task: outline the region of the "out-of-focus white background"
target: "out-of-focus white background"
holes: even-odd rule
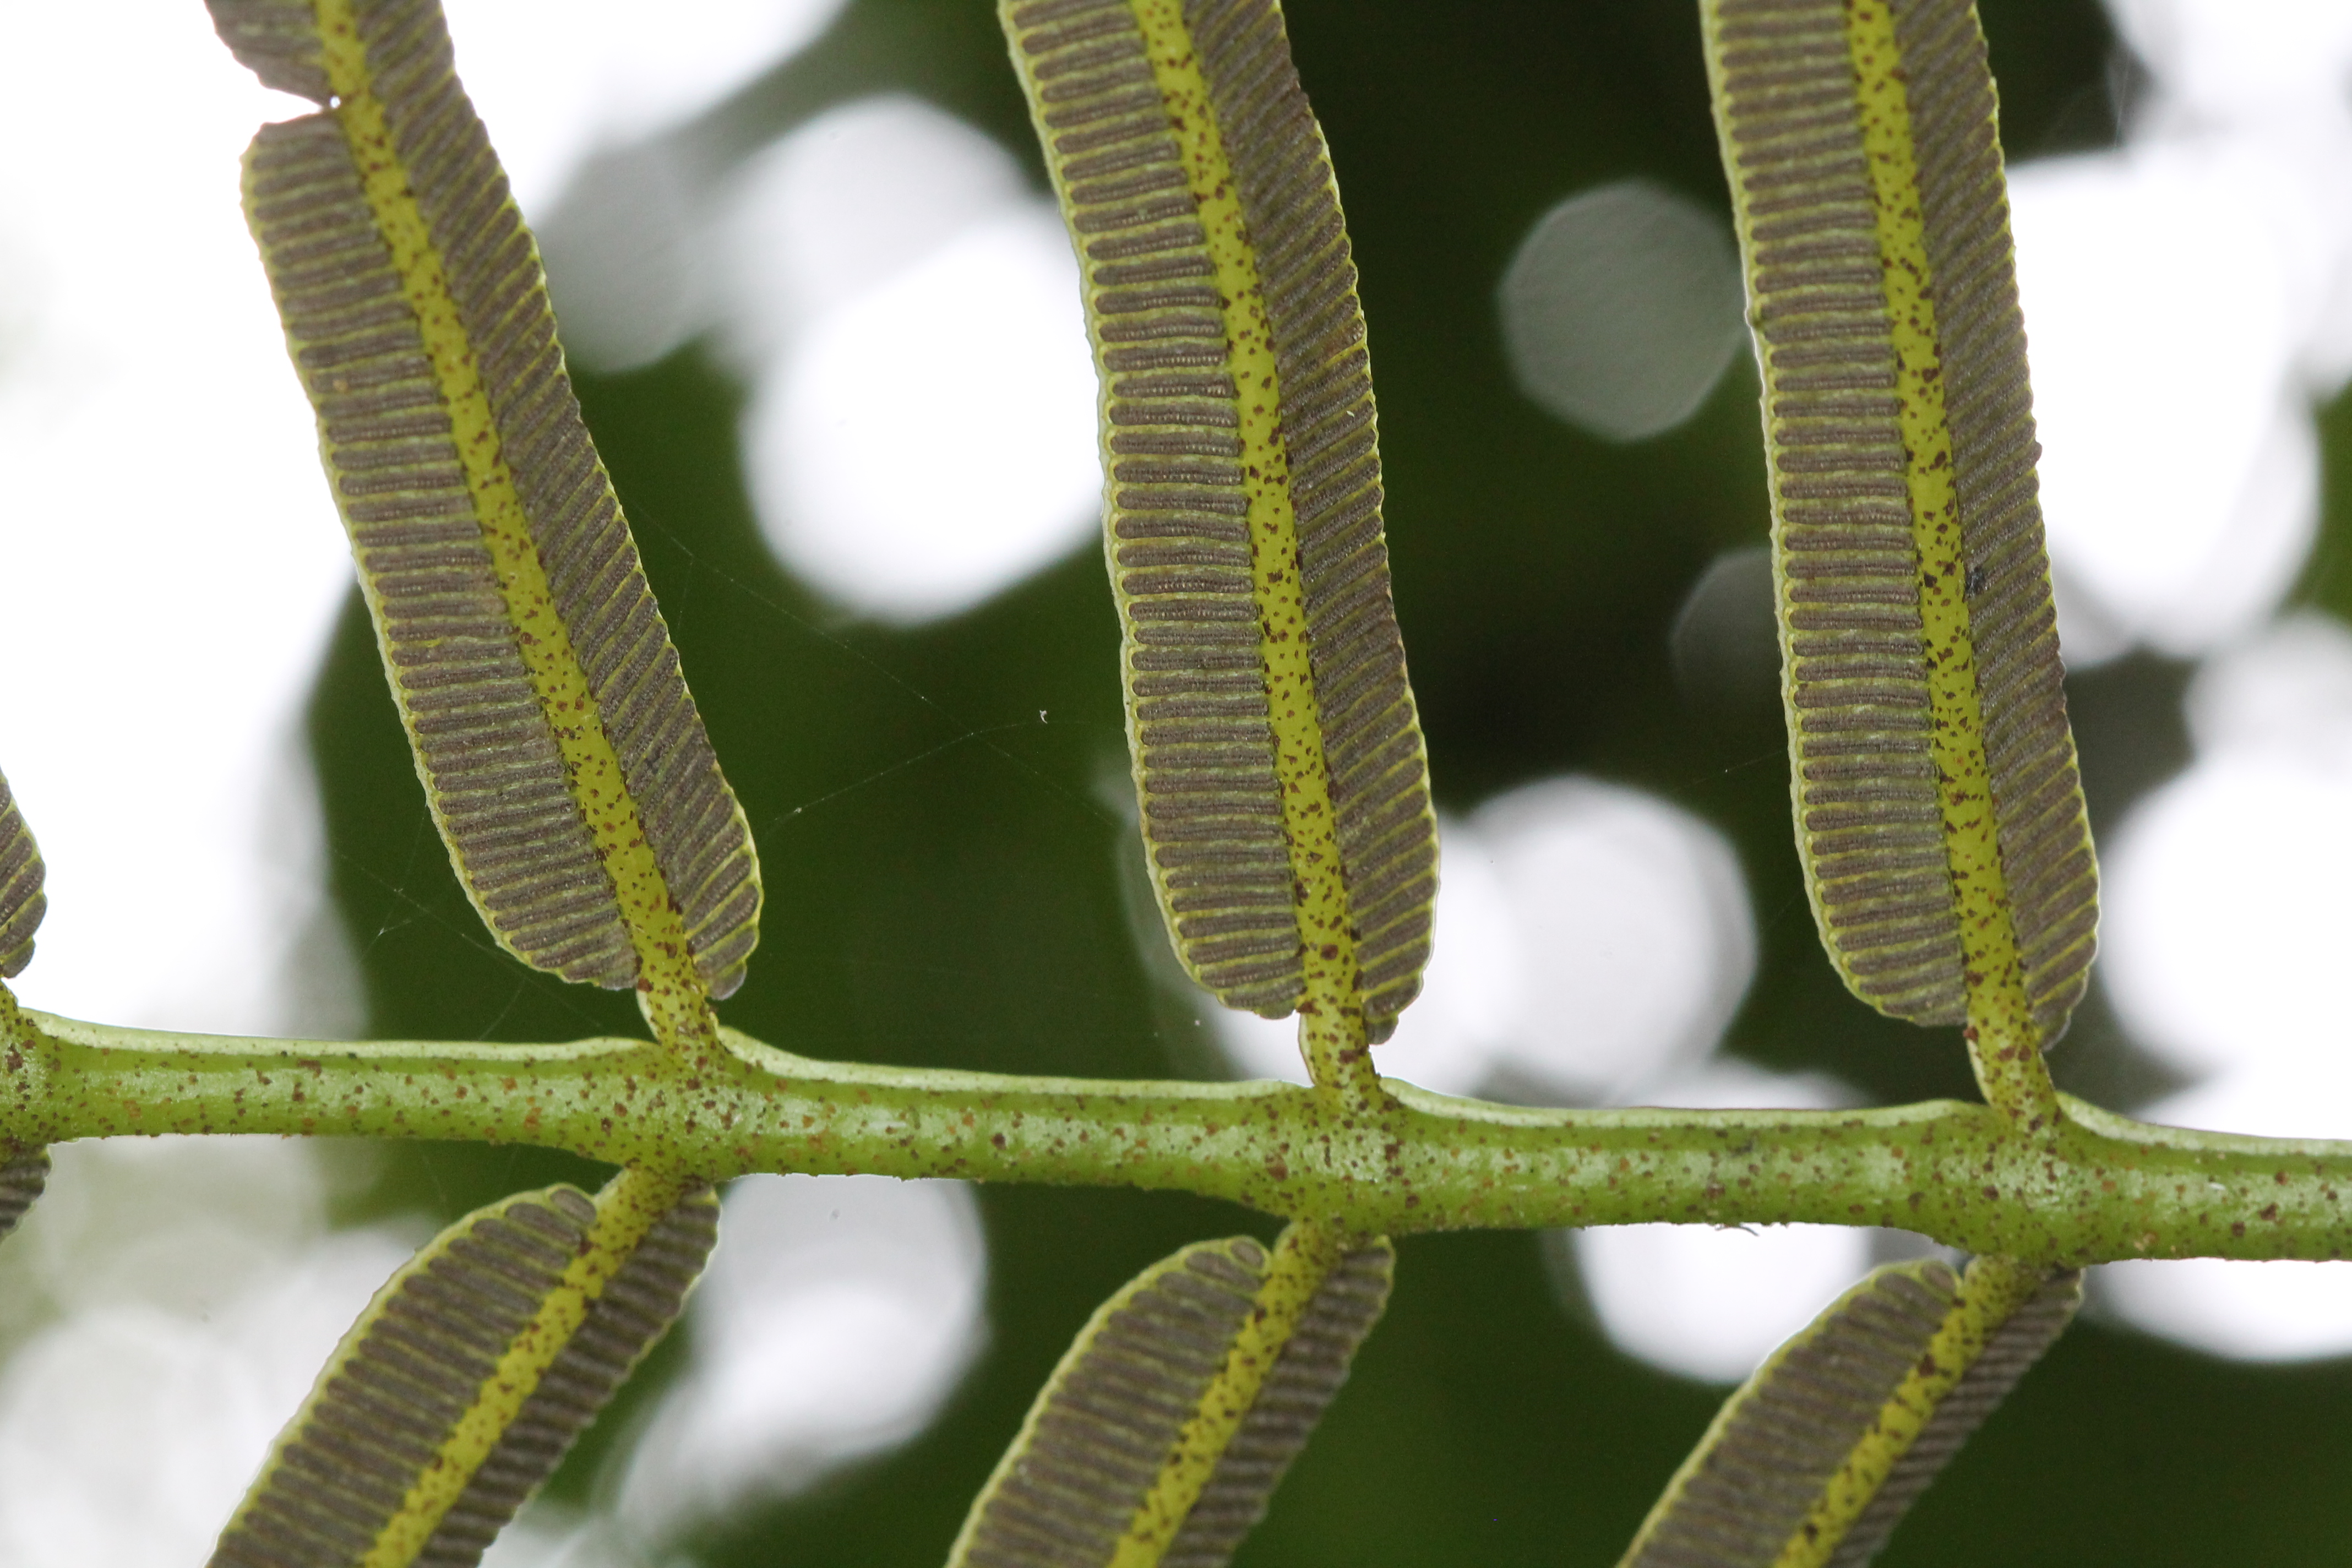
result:
[[[0,526],[14,664],[0,689],[0,759],[47,855],[52,910],[20,993],[34,1005],[132,1025],[328,1036],[365,1026],[349,942],[325,899],[319,810],[297,720],[351,577],[301,403],[235,201],[236,157],[257,121],[305,111],[233,66],[191,0],[142,0],[132,11],[0,4],[14,68],[1,107],[0,347]],[[2051,539],[2068,660],[2084,669],[2142,647],[2198,665],[2185,701],[2195,758],[2105,841],[2104,994],[2133,1039],[2188,1085],[2136,1113],[2234,1131],[2352,1137],[2352,1040],[2341,985],[2352,916],[2352,628],[2282,605],[2313,546],[2320,489],[2313,411],[2352,376],[2352,5],[2317,1],[2114,0],[2139,78],[2119,145],[2011,170]],[[786,570],[851,618],[912,627],[974,605],[1095,540],[1092,380],[1059,223],[1004,147],[939,107],[887,93],[828,110],[717,177],[677,163],[660,139],[822,32],[835,0],[682,0],[654,17],[615,1],[449,0],[464,75],[542,233],[572,355],[592,369],[627,370],[701,337],[742,382],[744,474],[763,535]],[[196,1562],[341,1330],[423,1234],[415,1225],[329,1226],[333,1186],[365,1174],[292,1142],[163,1142],[60,1149],[51,1193],[0,1258],[0,1560],[29,1568]],[[1684,807],[1619,781],[1572,775],[1530,784],[1446,816],[1437,958],[1383,1065],[1433,1089],[1554,1103],[1839,1107],[1856,1092],[1822,1075],[1773,1073],[1717,1050],[1754,973],[1759,937],[1742,868],[1721,832]],[[642,1424],[595,1512],[541,1509],[493,1556],[499,1564],[631,1563],[746,1498],[800,1490],[923,1429],[985,1346],[987,1247],[971,1194],[950,1184],[754,1177],[728,1194],[725,1245],[688,1317],[688,1367]],[[1527,397],[1590,436],[1640,442],[1689,419],[1741,353],[1738,268],[1721,218],[1652,181],[1580,190],[1537,223],[1495,285],[1498,329]],[[1917,1238],[1811,1227],[1717,1231],[1655,1226],[1548,1241],[1564,1310],[1594,1320],[1625,1354],[1700,1382],[1729,1383],[1875,1259],[1919,1249]],[[2352,1353],[2352,1270],[2314,1264],[2111,1266],[2094,1288],[2106,1319],[2221,1357],[2278,1361]],[[1690,680],[1769,683],[1769,641],[1749,623],[1761,562],[1729,554],[1695,583],[1674,640]],[[1298,1077],[1289,1026],[1220,1014],[1207,1024],[1235,1073]],[[30,62],[105,58],[105,105],[75,75]],[[1139,948],[1190,1007],[1152,921],[1137,920]]]

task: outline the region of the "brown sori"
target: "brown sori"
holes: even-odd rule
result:
[[[1893,352],[1871,186],[1854,102],[1854,75],[1842,0],[1711,0],[1708,16],[1721,123],[1749,268],[1751,317],[1763,365],[1794,793],[1822,937],[1859,994],[1888,1013],[1925,1023],[1961,1023],[1968,1009],[1958,904],[1946,856],[1930,733],[1930,700]],[[2029,998],[2045,1037],[2063,1028],[2091,957],[2095,886],[2063,689],[2034,475],[2035,446],[1990,78],[1973,11],[1965,0],[1923,0],[1893,7],[1910,98],[1967,574],[1967,595],[1999,843]]]
[[[1955,1302],[1958,1283],[1946,1266],[1931,1262],[1916,1268],[1883,1271],[1777,1354],[1725,1408],[1697,1465],[1682,1478],[1624,1558],[1621,1568],[1727,1568],[1774,1563],[1826,1486],[1876,1421],[1881,1409],[1922,1356]]]
[[[716,1194],[705,1189],[667,1209],[590,1306],[581,1325],[541,1377],[531,1394],[415,1560],[416,1568],[473,1568],[499,1532],[551,1475],[646,1353],[677,1321],[717,1241],[719,1207]]]
[[[1312,1298],[1244,1419],[1161,1560],[1161,1568],[1223,1568],[1266,1510],[1273,1493],[1346,1380],[1355,1354],[1384,1310],[1393,1278],[1394,1249],[1384,1241],[1345,1254]]]
[[[1149,1273],[1085,1335],[1041,1394],[1021,1441],[977,1504],[950,1568],[1099,1568],[1108,1562],[1156,1480],[1181,1431],[1223,1367],[1231,1345],[1251,1314],[1268,1264],[1267,1251],[1252,1239],[1199,1243]]]
[[[334,96],[323,64],[314,0],[205,0],[218,35],[238,61],[255,73],[265,85],[324,105]]]
[[[1968,581],[1968,602],[2000,854],[2028,997],[2045,1038],[2059,1033],[2085,990],[2095,949],[2096,870],[2066,704],[2035,467],[2038,457],[2007,198],[1985,40],[1971,0],[1895,0],[1891,6],[1907,80],[1927,247],[1936,282],[1935,303]]]
[[[1724,0],[1717,8],[1721,113],[1741,206],[1754,325],[1765,373],[1775,544],[1799,831],[1812,864],[1822,934],[1861,994],[1885,1011],[1921,1021],[1958,1021],[1965,1011],[1958,910],[1941,836],[1914,542],[1895,397],[1895,374],[1869,181],[1853,102],[1853,70],[1839,0]]]
[[[597,1219],[596,1205],[576,1189],[562,1186],[509,1200],[467,1220],[392,1281],[351,1337],[215,1549],[212,1568],[304,1568],[363,1561],[507,1351],[557,1286]],[[684,1199],[660,1217],[611,1279],[502,1437],[414,1560],[435,1568],[470,1568],[502,1525],[542,1481],[622,1378],[675,1319],[715,1238],[716,1200],[707,1190]]]
[[[1126,0],[1054,0],[1011,9],[1010,21],[1080,258],[1103,395],[1108,485],[1105,547],[1122,623],[1128,721],[1144,832],[1164,912],[1187,970],[1227,1004],[1280,1016],[1297,1002],[1303,972],[1253,585],[1237,390],[1226,369],[1227,347],[1214,268],[1137,24]]]
[[[358,1329],[215,1550],[212,1568],[293,1568],[297,1564],[361,1562],[401,1506],[410,1485],[434,1465],[437,1452],[506,1350],[559,1282],[596,1217],[593,1204],[575,1189],[560,1188],[508,1202],[477,1217],[396,1279]]]
[[[333,112],[265,128],[248,156],[247,205],[314,407],[391,673],[434,801],[473,895],[500,938],[531,963],[571,977],[621,987],[635,981],[638,960],[519,654],[470,507],[441,394]],[[468,340],[535,552],[705,984],[719,997],[738,987],[756,937],[761,889],[748,826],[719,769],[606,475],[589,440],[557,346],[541,266],[483,130],[454,74],[447,31],[434,0],[359,0],[354,8],[373,83]],[[215,0],[222,33],[268,81],[306,91],[321,86],[315,44],[294,21],[310,8],[263,0]]]
[[[2074,1270],[2057,1273],[2000,1325],[1958,1382],[1937,1407],[1828,1559],[1826,1568],[1864,1568],[1883,1547],[1909,1508],[2070,1323],[2082,1298],[2082,1272]]]
[[[265,127],[247,157],[246,196],[297,366],[312,394],[338,497],[388,670],[436,812],[488,925],[526,961],[572,979],[621,986],[635,980],[636,960],[611,884],[567,784],[561,752],[519,652],[423,339],[366,202],[342,130],[330,113]]]
[[[1084,271],[1084,289],[1102,384],[1108,489],[1106,548],[1123,626],[1129,720],[1146,839],[1164,912],[1187,969],[1227,1003],[1277,1016],[1292,1010],[1304,986],[1295,881],[1276,780],[1252,555],[1238,392],[1229,373],[1224,300],[1140,31],[1129,0],[1045,0],[1005,5],[1005,20]],[[1248,226],[1275,350],[1316,699],[1369,1031],[1382,1039],[1420,987],[1435,883],[1435,837],[1423,748],[1391,599],[1364,328],[1328,155],[1293,69],[1278,11],[1266,5],[1208,5],[1184,7]]]
[[[1194,37],[1253,243],[1280,377],[1281,406],[1318,707],[1369,1026],[1381,1039],[1419,990],[1429,952],[1438,852],[1425,754],[1391,598],[1371,381],[1357,279],[1327,146],[1299,82],[1278,7],[1269,0],[1188,0],[1184,17]]]

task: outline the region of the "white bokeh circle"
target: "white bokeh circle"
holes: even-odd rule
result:
[[[1685,422],[1705,401],[1746,340],[1741,275],[1734,240],[1720,216],[1671,189],[1644,179],[1624,179],[1583,191],[1548,210],[1524,236],[1498,286],[1497,298],[1506,357],[1521,391],[1555,416],[1605,440],[1630,441],[1658,436]]]
[[[855,611],[891,624],[915,624],[967,609],[1076,548],[1094,534],[1103,484],[1094,440],[1095,379],[1079,311],[1075,268],[1057,218],[1029,207],[968,229],[944,247],[813,322],[774,377],[760,383],[741,424],[751,485],[762,531],[783,563],[818,590]]]
[[[583,158],[599,148],[640,141],[705,110],[817,37],[836,16],[847,0],[668,0],[659,7],[611,0],[445,0],[461,80],[487,125],[525,216],[535,218],[561,192]]]
[[[2277,605],[2307,552],[2316,526],[2316,448],[2306,395],[2292,376],[2298,325],[2279,226],[2268,219],[2285,192],[2272,164],[2235,145],[2168,142],[2019,167],[2011,184],[2019,277],[2032,356],[2042,496],[2069,661],[2080,667],[2141,642],[2175,655],[2195,655],[2248,628]]]
[[[0,1349],[11,1352],[0,1383],[0,1560],[14,1568],[122,1568],[202,1561],[346,1330],[425,1236],[415,1225],[326,1231],[324,1179],[316,1148],[296,1141],[208,1137],[70,1144],[56,1149],[50,1195],[33,1209],[0,1262]]]
[[[2191,687],[2187,704],[2200,752],[2190,768],[2136,805],[2105,854],[2102,977],[2111,1001],[2133,1037],[2182,1069],[2200,1073],[2323,1062],[2352,1052],[2338,977],[2352,945],[2352,909],[2342,890],[2352,884],[2352,633],[2322,616],[2299,616],[2210,661]]]
[[[730,1184],[721,1215],[721,1244],[693,1298],[687,1324],[691,1359],[635,1442],[615,1504],[619,1523],[633,1539],[656,1544],[754,1499],[796,1494],[844,1465],[897,1446],[927,1426],[985,1344],[986,1246],[970,1187],[951,1181],[901,1182],[883,1177],[753,1175]]]
[[[1697,1381],[1729,1384],[1743,1379],[1777,1346],[1797,1332],[1871,1266],[1871,1234],[1856,1227],[1811,1225],[1739,1226],[1633,1224],[1557,1233],[1551,1245],[1569,1248],[1575,1284],[1614,1347],[1651,1366]],[[1780,1075],[1726,1058],[1655,1088],[1649,1103],[1705,1109],[1738,1108],[1824,1110],[1853,1102],[1850,1090],[1819,1075]]]
[[[2094,1301],[2104,1313],[2140,1330],[2214,1355],[2242,1361],[2285,1362],[2352,1354],[2352,1264],[2339,1262],[2199,1260],[2131,1261],[2107,1265],[2093,1271]],[[2243,1068],[2141,1110],[2139,1117],[2161,1124],[2293,1139],[2352,1139],[2352,1043],[2339,1040],[2335,1050],[2321,1058]]]

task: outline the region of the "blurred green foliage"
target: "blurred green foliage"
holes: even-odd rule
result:
[[[1656,441],[1612,447],[1553,422],[1511,387],[1497,337],[1492,290],[1520,236],[1552,204],[1594,183],[1640,174],[1723,207],[1694,5],[1684,0],[1290,1],[1294,49],[1333,147],[1360,268],[1381,404],[1395,584],[1442,806],[1458,812],[1515,784],[1576,770],[1657,789],[1723,828],[1745,861],[1762,942],[1759,974],[1728,1047],[1770,1067],[1832,1070],[1882,1102],[1971,1092],[1959,1043],[1879,1019],[1849,998],[1818,950],[1792,852],[1777,704],[1696,703],[1674,685],[1666,634],[1687,589],[1717,552],[1764,540],[1768,524],[1753,370],[1745,355],[1691,424]],[[580,385],[714,740],[758,835],[769,896],[762,943],[727,1021],[790,1049],[833,1058],[1114,1078],[1197,1072],[1204,1058],[1152,989],[1129,937],[1117,873],[1127,828],[1114,618],[1097,556],[1085,551],[964,617],[905,634],[845,623],[780,573],[757,537],[735,462],[736,389],[692,350],[643,372]],[[1536,1237],[1477,1233],[1408,1240],[1391,1314],[1242,1563],[1412,1566],[1611,1563],[1719,1398],[1625,1361],[1557,1302]],[[2220,1365],[2091,1323],[2075,1330],[1930,1495],[1883,1560],[1891,1568],[1981,1563],[2336,1563],[2347,1531],[2350,1366],[2281,1371]],[[982,1194],[991,1245],[992,1346],[940,1424],[907,1448],[695,1543],[709,1568],[935,1563],[1035,1390],[1092,1307],[1145,1264],[1201,1236],[1271,1229],[1258,1217],[1186,1197],[1005,1188]],[[639,1029],[631,1001],[536,976],[493,950],[446,868],[354,598],[318,687],[311,724],[330,816],[336,896],[362,956],[377,1036],[549,1039]],[[913,90],[983,127],[1041,174],[988,0],[856,0],[827,37],[692,128],[704,145],[740,157],[823,107],[875,90]],[[2112,141],[2111,34],[2093,0],[1981,0],[2012,160]],[[2070,688],[2096,827],[2185,761],[2180,667],[2137,656]],[[423,1145],[391,1150],[380,1182],[344,1217],[420,1207],[448,1218],[515,1188],[597,1173],[546,1152]],[[2062,1085],[2121,1106],[2163,1087],[2094,1000],[2055,1059]],[[2352,414],[2327,421],[2329,531],[2305,596],[2352,611]],[[679,1349],[670,1345],[565,1468],[556,1491],[577,1500]]]

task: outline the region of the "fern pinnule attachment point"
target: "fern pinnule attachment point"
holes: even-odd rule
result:
[[[1275,1016],[1305,1015],[1309,1055],[1359,1058],[1418,993],[1429,950],[1437,852],[1425,755],[1391,597],[1374,411],[1362,315],[1328,150],[1298,82],[1279,9],[1269,0],[1000,0],[1002,18],[1080,263],[1085,308],[1100,384],[1107,556],[1121,624],[1128,725],[1144,837],[1163,917],[1186,970],[1227,1005]]]
[[[676,1320],[717,1238],[718,1200],[707,1188],[682,1195],[667,1178],[625,1171],[593,1200],[567,1185],[509,1198],[457,1222],[394,1275],[348,1334],[220,1539],[211,1568],[468,1568],[546,1478],[644,1354]]]
[[[1777,1352],[1729,1398],[1646,1521],[1620,1568],[1862,1568],[1884,1546],[1904,1512],[2065,1328],[2080,1301],[2080,1271],[2049,1273],[2005,1258],[1979,1258],[1958,1279],[1940,1261],[1888,1266],[1872,1273]]]
[[[1044,1562],[1067,1568],[1223,1568],[1265,1510],[1272,1493],[1345,1380],[1352,1357],[1385,1307],[1395,1258],[1389,1243],[1345,1244],[1311,1224],[1291,1226],[1271,1252],[1249,1237],[1195,1244],[1148,1269],[1099,1308],[1064,1358],[969,1515],[950,1558],[950,1568],[1028,1568]]]
[[[463,884],[501,945],[535,967],[610,987],[634,986],[664,1039],[709,1037],[709,1000],[734,991],[756,940],[761,889],[750,829],[719,769],[565,372],[538,256],[479,121],[459,85],[438,0],[210,0],[221,37],[268,83],[333,107],[260,131],[246,157],[245,200],[298,371],[318,416],[322,458],[348,531],[388,674],[431,805]]]
[[[1764,392],[1777,593],[1799,839],[1821,935],[1851,989],[1880,1011],[1925,1024],[1967,1024],[1989,1089],[2007,1080],[2034,1116],[2053,1110],[2037,1051],[2060,1034],[2084,989],[2095,946],[2096,877],[2064,695],[2034,467],[2037,454],[1993,92],[1981,28],[1969,0],[1705,0],[1702,13],[1720,139],[1734,195]]]

